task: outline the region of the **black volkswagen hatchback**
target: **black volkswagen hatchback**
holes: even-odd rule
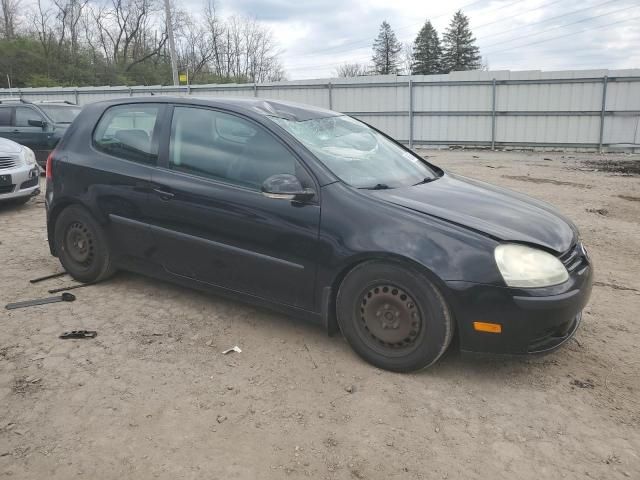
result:
[[[521,354],[549,351],[563,344],[577,329],[592,286],[592,266],[574,225],[549,205],[517,193],[443,171],[370,126],[342,114],[313,107],[259,99],[217,100],[154,97],[100,102],[85,107],[48,160],[46,204],[49,246],[67,271],[80,282],[104,280],[117,269],[130,270],[206,290],[223,293],[322,324],[330,333],[340,330],[357,353],[376,366],[395,371],[410,371],[432,365],[445,351],[456,334],[463,351]]]

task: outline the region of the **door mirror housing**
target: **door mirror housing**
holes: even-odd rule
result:
[[[47,122],[42,120],[28,120],[28,122],[29,126],[38,127],[45,129],[47,126]]]
[[[262,185],[262,192],[266,197],[279,199],[303,201],[310,200],[315,194],[315,190],[308,188],[304,188],[301,182],[295,175],[287,174],[276,174],[266,179]]]

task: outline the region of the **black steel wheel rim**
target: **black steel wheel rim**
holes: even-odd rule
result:
[[[80,222],[75,221],[67,229],[65,236],[65,243],[66,249],[71,259],[76,263],[86,268],[92,264],[94,257],[94,239],[92,233],[87,226]]]
[[[413,350],[424,329],[422,314],[413,297],[406,290],[391,284],[376,284],[366,288],[361,295],[358,307],[357,318],[358,329],[363,339],[376,350],[389,354],[398,354]]]

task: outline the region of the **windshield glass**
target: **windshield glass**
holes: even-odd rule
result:
[[[315,154],[318,159],[343,181],[357,188],[377,189],[396,188],[430,181],[436,178],[436,173],[412,154],[404,150],[368,126],[348,116],[336,116],[302,121],[296,121],[275,117],[269,117],[289,132]]]
[[[75,118],[80,112],[81,108],[74,106],[52,105],[38,105],[55,123],[72,123]]]

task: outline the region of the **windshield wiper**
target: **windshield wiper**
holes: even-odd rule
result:
[[[379,183],[371,187],[360,187],[360,189],[377,190],[383,190],[390,189],[390,188],[387,184]]]
[[[433,181],[436,179],[434,178],[424,178],[424,179],[412,185],[415,186],[428,183]]]

